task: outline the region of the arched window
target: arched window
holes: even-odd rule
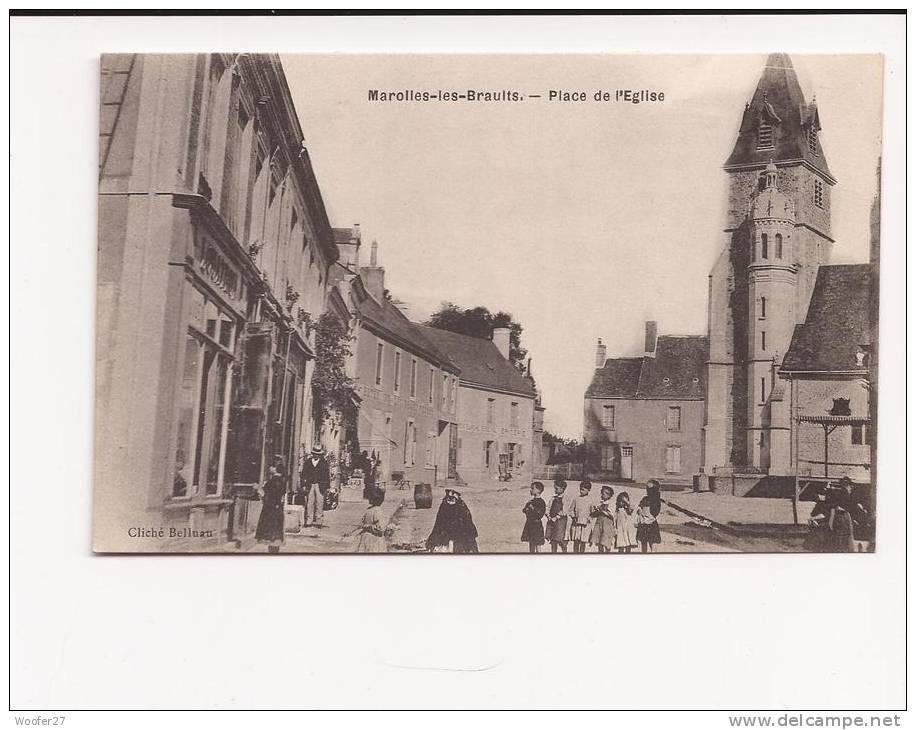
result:
[[[760,300],[760,318],[766,318],[766,307],[767,301],[765,296],[762,296]]]
[[[775,236],[775,257],[778,259],[782,259],[783,255],[783,239],[781,234],[777,233]]]
[[[766,233],[761,235],[761,259],[768,259],[768,237]]]

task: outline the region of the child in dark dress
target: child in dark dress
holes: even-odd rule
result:
[[[258,491],[263,505],[256,529],[256,540],[260,543],[267,543],[269,553],[278,553],[281,545],[284,540],[284,509],[286,489],[285,482],[285,466],[282,456],[276,456],[273,463],[268,470],[268,477],[264,485]]]
[[[650,497],[645,495],[640,502],[636,515],[636,538],[640,545],[643,553],[651,552],[655,552],[658,544],[660,544],[661,540],[660,530],[657,517],[652,514]]]
[[[536,481],[531,484],[530,493],[532,498],[526,503],[522,511],[526,518],[520,541],[529,543],[529,553],[537,553],[545,541],[544,530],[542,520],[546,512],[546,503],[540,496],[544,489],[543,483]]]
[[[567,486],[565,480],[557,477],[554,481],[555,494],[551,501],[547,517],[547,524],[544,538],[551,543],[551,552],[556,553],[560,551],[567,553],[568,529],[568,507],[567,500],[564,495]]]

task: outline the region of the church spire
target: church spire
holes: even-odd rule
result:
[[[805,162],[815,168],[833,182],[818,135],[820,124],[816,103],[807,104],[789,55],[784,53],[774,53],[769,55],[751,100],[745,108],[735,146],[725,165],[726,170],[761,168],[771,160],[777,163]]]

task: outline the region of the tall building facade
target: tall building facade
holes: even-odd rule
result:
[[[96,451],[95,500],[105,505],[94,512],[111,520],[95,531],[97,550],[156,549],[171,541],[170,549],[213,547],[250,537],[261,507],[253,495],[274,458],[281,457],[291,486],[301,448],[314,438],[310,395],[315,343],[309,325],[325,308],[329,269],[339,254],[278,56],[251,54],[159,55],[105,55],[101,64]],[[164,533],[149,541],[127,534],[128,526],[160,525]]]
[[[788,54],[771,54],[751,99],[744,109],[737,140],[724,168],[729,177],[728,202],[722,251],[709,277],[708,323],[709,355],[706,367],[706,398],[703,432],[703,472],[709,475],[729,471],[788,475],[790,468],[789,428],[772,420],[773,404],[784,399],[783,388],[777,375],[797,324],[804,323],[819,266],[829,261],[832,243],[830,224],[831,189],[836,182],[831,174],[819,136],[821,122],[815,101],[806,102]]]

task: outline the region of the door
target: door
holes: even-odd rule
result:
[[[621,446],[620,471],[620,479],[633,480],[633,447],[629,446]]]

